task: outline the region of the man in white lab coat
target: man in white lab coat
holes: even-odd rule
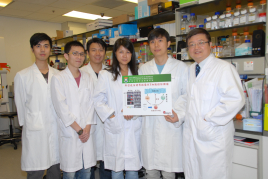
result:
[[[155,179],[160,178],[160,170],[164,179],[175,179],[175,172],[183,172],[182,161],[182,126],[179,125],[179,122],[175,123],[169,120],[165,120],[165,116],[145,116],[143,119],[141,140],[142,154],[142,160],[147,173],[147,179]],[[154,55],[154,59],[141,66],[139,71],[139,75],[156,74],[171,74],[172,78],[172,104],[173,108],[176,101],[180,95],[184,95],[186,93],[188,68],[187,65],[180,61],[173,58],[167,54],[167,49],[170,45],[170,38],[168,32],[160,27],[151,31],[148,38],[150,49]],[[173,114],[174,116],[183,115],[175,111]]]
[[[90,59],[90,62],[85,66],[80,69],[90,74],[91,78],[92,78],[94,83],[95,88],[98,78],[99,71],[107,67],[103,64],[103,63],[105,56],[107,47],[105,43],[102,39],[98,38],[93,38],[87,42],[87,53]],[[97,156],[97,160],[100,161],[99,175],[101,179],[111,179],[111,171],[106,169],[104,169],[103,154],[103,147],[104,133],[103,129],[104,125],[100,118],[99,117],[95,111],[94,116],[96,118],[97,124],[95,134],[96,148]],[[94,168],[92,168],[91,172],[91,179],[95,178],[94,172]]]
[[[23,126],[22,133],[22,145],[21,168],[23,171],[27,171],[27,179],[42,179],[45,171],[47,168],[47,179],[60,179],[59,152],[59,148],[57,130],[57,116],[52,104],[50,89],[51,79],[58,71],[52,68],[47,64],[52,44],[51,38],[46,33],[35,33],[30,39],[31,49],[35,57],[35,63],[31,66],[18,72],[15,77],[14,81],[15,99],[18,115],[19,124]]]
[[[95,128],[91,125],[96,124],[94,116],[94,107],[92,98],[93,96],[93,82],[88,73],[79,70],[79,68],[83,63],[85,56],[84,47],[79,41],[72,41],[65,44],[64,56],[68,62],[66,69],[54,76],[53,76],[51,84],[51,91],[52,101],[59,118],[58,123],[60,151],[60,167],[63,171],[63,179],[72,179],[77,178],[90,179],[91,167],[96,165],[96,154],[93,137]]]
[[[226,61],[216,58],[211,52],[211,38],[209,33],[203,29],[197,28],[189,32],[186,38],[189,54],[196,61],[190,66],[189,73],[189,78],[187,90],[187,96],[184,96],[187,102],[185,117],[179,118],[179,121],[184,122],[183,141],[184,171],[186,179],[232,179],[232,163],[234,142],[234,127],[232,119],[242,107],[245,101],[241,83],[239,76],[234,66]],[[178,101],[183,100],[181,97]],[[177,107],[182,109],[184,107]]]

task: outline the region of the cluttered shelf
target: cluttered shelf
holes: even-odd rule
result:
[[[234,121],[235,132],[243,133],[257,135],[262,136],[262,132],[260,132],[245,130],[243,128],[243,120],[234,120],[233,123]]]
[[[245,24],[243,25],[239,25],[231,27],[220,28],[218,29],[211,30],[207,30],[208,32],[212,32],[226,30],[230,29],[239,28],[250,26],[260,25],[264,25],[267,23],[265,22],[257,22],[255,23]],[[178,37],[187,36],[187,34],[180,34],[175,37]]]

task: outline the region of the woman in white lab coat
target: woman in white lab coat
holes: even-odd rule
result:
[[[123,170],[126,170],[126,179],[138,179],[138,171],[142,166],[140,152],[141,118],[133,118],[133,116],[123,116],[122,110],[123,108],[123,102],[122,98],[123,94],[122,85],[122,76],[133,75],[137,75],[137,68],[135,62],[135,53],[133,44],[128,39],[120,38],[115,43],[113,51],[113,65],[107,70],[102,70],[99,74],[98,82],[94,92],[94,101],[95,109],[101,119],[104,123],[104,158],[105,168],[112,170],[112,179],[124,179]]]

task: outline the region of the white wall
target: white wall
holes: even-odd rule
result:
[[[0,16],[0,37],[4,37],[4,42],[6,61],[2,61],[0,58],[0,62],[6,62],[11,68],[11,72],[7,76],[7,80],[9,85],[11,85],[17,72],[33,64],[35,59],[31,51],[29,39],[34,33],[41,32],[47,33],[51,37],[56,37],[56,30],[61,30],[61,23],[53,23],[41,21],[23,19],[10,17]]]

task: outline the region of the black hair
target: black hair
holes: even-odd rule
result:
[[[168,43],[170,41],[170,37],[169,34],[165,29],[161,28],[156,28],[151,31],[150,32],[148,35],[148,41],[150,44],[150,41],[154,40],[156,38],[161,37],[165,37]]]
[[[71,41],[67,43],[66,44],[64,48],[64,52],[68,54],[70,51],[72,46],[79,46],[83,48],[84,50],[84,47],[82,43],[78,41]]]
[[[52,41],[51,39],[47,34],[43,33],[35,33],[35,34],[31,36],[30,41],[31,48],[33,48],[33,46],[35,46],[40,42],[47,40],[49,41],[50,47],[51,49],[52,47]]]
[[[210,35],[205,29],[201,28],[197,28],[192,30],[187,34],[186,39],[186,44],[188,47],[188,42],[191,37],[198,34],[204,34],[206,37],[208,41],[208,45],[211,41],[211,37]]]
[[[107,48],[106,44],[102,39],[98,38],[92,38],[92,39],[88,41],[86,45],[87,49],[88,53],[89,52],[90,46],[92,43],[97,43],[103,47],[103,50],[104,48],[106,53]]]
[[[134,48],[133,44],[129,39],[125,38],[121,38],[117,40],[116,41],[113,48],[113,60],[112,64],[107,70],[112,73],[114,78],[113,80],[116,81],[118,76],[120,73],[121,68],[120,67],[119,62],[116,56],[116,51],[122,46],[130,51],[131,55],[131,60],[128,64],[128,68],[129,67],[132,74],[133,75],[138,75],[138,72],[136,64],[136,57]]]

